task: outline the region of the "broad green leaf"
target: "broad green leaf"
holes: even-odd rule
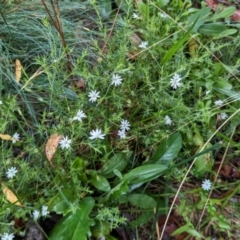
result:
[[[204,35],[211,36],[219,35],[221,34],[228,29],[227,27],[221,24],[215,23],[207,23],[209,24],[205,24],[201,26],[198,30],[198,32]]]
[[[228,81],[221,79],[217,79],[219,80],[215,82],[213,86],[218,88],[227,90],[231,90],[232,88],[233,87],[231,83],[227,82]]]
[[[230,6],[230,7],[225,8],[220,12],[215,12],[215,14],[208,20],[213,21],[214,21],[218,19],[224,18],[228,18],[229,17],[235,13],[236,9],[234,6]]]
[[[110,191],[111,187],[110,189],[110,185],[106,178],[102,176],[98,175],[93,175],[91,179],[91,182],[95,188],[101,191],[106,191],[104,192]]]
[[[199,239],[202,239],[203,238],[202,234],[201,234],[198,232],[193,228],[189,228],[187,231],[189,234]]]
[[[132,170],[128,173],[124,175],[122,181],[127,181],[130,185],[134,184],[148,182],[162,175],[162,172],[168,168],[164,165],[156,164],[147,164],[149,165],[144,165],[136,168]]]
[[[135,220],[130,223],[132,227],[138,227],[143,225],[147,223],[153,216],[153,211],[144,211],[146,212],[142,212],[142,214]]]
[[[210,14],[211,10],[209,7],[204,7],[206,8],[203,8],[199,10],[193,14],[188,17],[188,20],[189,24],[193,24],[193,26],[191,30],[192,33],[198,32],[197,31],[201,25],[202,26],[205,23]]]
[[[111,0],[98,0],[98,4],[100,12],[102,16],[102,17],[107,18],[109,17],[112,11],[112,5]]]
[[[82,158],[76,158],[73,162],[71,166],[71,169],[74,170],[83,170],[84,168],[84,162]]]
[[[227,36],[232,35],[238,32],[238,30],[236,29],[228,29],[224,31],[221,33],[222,34],[213,38],[216,39],[222,38]]]
[[[72,212],[68,214],[59,221],[55,226],[51,232],[50,235],[49,239],[52,240],[86,240],[91,233],[90,228],[94,223],[94,221],[93,220],[89,218],[89,213],[90,214],[95,203],[93,199],[89,197],[84,199],[83,199],[75,213],[72,213]]]
[[[75,198],[74,190],[70,188],[64,188],[66,189],[61,189],[59,193],[54,197],[52,199],[50,202],[50,206],[51,210],[57,213],[57,214],[61,214],[66,215],[69,211],[70,202],[72,202],[76,199]]]
[[[168,4],[170,0],[157,0],[156,5],[161,8],[167,5]]]
[[[180,133],[175,133],[171,135],[169,136],[171,137],[164,139],[164,140],[160,142],[160,145],[153,156],[150,159],[148,163],[160,163],[169,164],[169,161],[171,161],[175,158],[176,158],[182,146],[182,138]]]
[[[111,190],[106,197],[102,198],[102,202],[104,202],[108,200],[110,196],[112,200],[113,199],[116,199],[125,194],[126,194],[129,189],[128,184],[129,183],[125,180],[126,181],[122,181],[113,188]]]
[[[127,196],[128,201],[133,205],[139,207],[143,209],[152,209],[156,207],[157,206],[157,202],[151,197],[145,194],[129,194],[131,195]]]
[[[161,63],[164,63],[170,60],[177,51],[184,45],[186,41],[190,39],[189,34],[190,36],[190,30],[180,39],[166,52],[161,61]]]
[[[103,176],[107,178],[110,178],[115,176],[114,171],[112,170],[116,169],[121,172],[127,165],[128,164],[128,160],[130,156],[131,153],[127,154],[123,153],[119,153],[115,155],[109,160],[109,161],[105,163],[102,169],[98,171],[98,174]]]

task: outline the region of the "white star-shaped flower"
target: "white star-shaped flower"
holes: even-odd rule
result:
[[[225,103],[221,100],[216,100],[214,103],[216,106],[220,107]]]
[[[48,215],[49,213],[48,208],[49,207],[44,205],[43,204],[41,213],[43,217]]]
[[[141,44],[139,46],[139,48],[146,49],[148,45],[148,42],[146,41],[145,41],[141,42]]]
[[[134,19],[138,19],[138,15],[135,13],[133,13],[132,18]]]
[[[63,137],[59,142],[61,148],[64,149],[66,148],[67,150],[69,148],[72,141],[70,138],[69,140],[67,136],[65,137]]]
[[[228,114],[224,113],[221,113],[220,116],[222,120],[224,120],[228,118]]]
[[[40,212],[38,210],[34,210],[32,214],[33,215],[33,219],[36,220],[40,217]]]
[[[98,101],[97,100],[97,98],[101,97],[100,96],[99,94],[101,94],[95,90],[93,90],[88,94],[89,100],[89,101],[94,102]]]
[[[20,137],[18,133],[14,133],[14,134],[11,139],[12,141],[12,143],[17,143],[15,142],[19,141]]]
[[[167,125],[172,125],[172,120],[167,114],[164,118],[166,126]]]
[[[131,124],[130,124],[128,120],[122,120],[121,122],[120,129],[125,131],[129,131],[130,129]]]
[[[10,179],[14,177],[18,171],[15,167],[12,167],[8,169],[6,173],[8,179],[9,177]]]
[[[1,238],[1,240],[13,240],[14,238],[14,234],[13,233],[9,234],[8,233],[4,233]]]
[[[182,85],[182,83],[180,82],[182,79],[180,75],[176,73],[177,74],[174,74],[172,78],[170,80],[170,84],[173,89],[176,89]]]
[[[209,191],[211,189],[211,185],[212,185],[210,180],[206,179],[202,182],[202,185],[201,185],[204,190]]]
[[[92,140],[95,139],[104,139],[105,134],[103,134],[101,129],[95,129],[97,130],[92,130],[90,133],[91,136],[88,138]]]
[[[86,114],[81,110],[79,110],[76,115],[75,118],[74,116],[72,120],[75,121],[73,120],[80,121],[81,122],[83,118],[86,118]]]
[[[111,85],[117,86],[121,85],[122,81],[121,75],[120,77],[118,74],[113,74],[112,78],[111,81],[112,79]]]
[[[118,130],[118,133],[117,133],[120,138],[121,139],[122,139],[126,138],[126,134],[124,129]]]

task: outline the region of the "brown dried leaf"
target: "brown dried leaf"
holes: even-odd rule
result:
[[[63,136],[62,135],[54,134],[52,135],[51,135],[46,144],[45,149],[45,153],[48,160],[53,167],[54,167],[52,163],[52,158],[53,158],[55,154],[60,141],[61,140]]]
[[[16,81],[19,82],[21,78],[22,72],[22,67],[21,63],[17,58],[15,61],[15,73]]]
[[[82,78],[78,79],[78,80],[74,82],[77,88],[85,89],[86,85],[86,81],[83,79]]]
[[[19,206],[23,206],[19,201],[16,195],[6,186],[2,183],[2,188],[3,194],[4,194],[6,198],[9,202]]]
[[[3,140],[11,140],[12,138],[10,135],[6,134],[0,134],[0,138]]]

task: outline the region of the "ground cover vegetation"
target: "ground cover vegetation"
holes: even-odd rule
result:
[[[234,2],[167,0],[131,1],[110,0],[68,1],[25,1],[3,0],[0,4],[0,92],[0,142],[1,146],[0,163],[1,188],[0,201],[0,236],[2,240],[21,239],[81,240],[94,239],[239,239],[239,177],[239,139],[240,135],[239,120],[239,53],[240,47],[239,22],[231,17],[238,12]]]

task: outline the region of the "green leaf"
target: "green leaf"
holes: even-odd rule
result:
[[[109,161],[105,163],[102,169],[98,171],[99,175],[101,175],[107,178],[110,178],[115,176],[115,174],[113,170],[116,169],[121,172],[127,165],[128,164],[128,160],[129,156],[131,153],[126,154],[124,153],[119,153],[115,155],[109,160]]]
[[[204,35],[211,36],[219,35],[223,33],[222,32],[226,31],[228,28],[225,26],[221,24],[213,23],[208,23],[210,24],[205,24],[201,26],[198,30],[198,32]]]
[[[89,239],[86,237],[91,234],[90,230],[90,226],[94,225],[94,221],[87,216],[90,214],[95,203],[93,199],[89,197],[84,199],[83,199],[81,203],[79,205],[79,209],[74,213],[70,213],[68,214],[64,217],[57,223],[52,231],[51,231],[49,239],[52,240],[84,240]]]
[[[110,191],[111,187],[110,189],[110,185],[106,178],[102,176],[98,175],[93,175],[91,179],[91,182],[95,188],[101,191],[106,191],[104,192]]]
[[[57,214],[61,214],[66,215],[69,211],[69,206],[71,201],[72,203],[75,199],[75,197],[74,190],[70,188],[67,188],[63,189],[59,189],[60,192],[54,197],[52,198],[50,202],[50,206],[51,210],[57,213]]]
[[[99,8],[101,14],[103,18],[108,18],[110,15],[112,11],[112,5],[111,0],[98,0]]]
[[[126,12],[128,12],[132,11],[133,8],[132,3],[131,1],[121,0],[115,0],[115,2],[120,9]],[[131,5],[128,4],[130,3]]]
[[[193,228],[189,228],[187,231],[189,234],[199,239],[202,239],[203,238],[202,234],[201,234],[198,232]]]
[[[173,56],[184,44],[189,38],[190,32],[190,30],[180,39],[166,52],[161,61],[161,63],[164,63],[170,60]]]
[[[156,164],[147,164],[149,165],[144,165],[136,168],[132,170],[128,173],[124,175],[122,181],[128,181],[129,184],[134,184],[148,182],[162,175],[162,172],[168,168],[164,165]]]
[[[233,88],[232,84],[223,79],[217,79],[219,80],[215,83],[214,84],[213,86],[220,89],[231,90]]]
[[[131,195],[127,196],[128,201],[133,205],[139,207],[143,209],[152,209],[156,207],[157,206],[157,202],[151,197],[145,194],[129,194]]]
[[[171,234],[169,235],[171,236],[175,236],[180,234],[184,232],[187,232],[189,228],[190,229],[192,227],[190,223],[186,223],[186,224],[177,229]]]
[[[156,5],[161,8],[167,5],[168,4],[170,0],[157,0]]]
[[[160,145],[157,149],[155,153],[150,159],[147,163],[160,163],[169,164],[169,161],[171,161],[175,158],[176,158],[182,146],[182,138],[180,133],[175,133],[171,135],[170,136],[170,137],[165,139],[162,141],[161,141]]]
[[[238,32],[238,30],[236,29],[228,29],[224,31],[221,33],[222,34],[213,38],[216,39],[222,38],[227,36],[232,35]]]
[[[201,25],[202,26],[205,23],[207,19],[210,14],[211,10],[209,7],[204,7],[206,8],[203,8],[199,10],[193,14],[188,17],[188,22],[191,24],[193,24],[193,26],[191,30],[192,33],[198,32],[197,31]]]
[[[153,216],[153,211],[145,211],[147,212],[142,212],[142,214],[135,220],[130,223],[132,227],[136,227],[135,228],[143,225],[147,223]]]
[[[230,7],[225,8],[220,12],[215,12],[215,14],[208,20],[213,21],[214,21],[218,19],[224,18],[228,18],[229,17],[235,13],[236,9],[234,6],[230,6]]]

